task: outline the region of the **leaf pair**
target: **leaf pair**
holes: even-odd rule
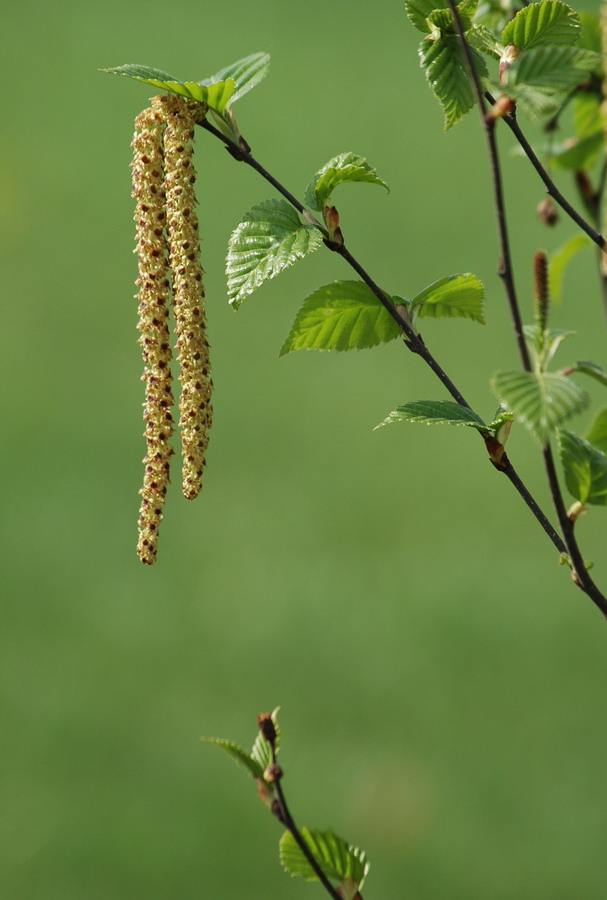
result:
[[[196,101],[205,103],[218,114],[223,114],[228,104],[232,104],[254,87],[265,77],[269,68],[270,58],[269,53],[257,52],[222,69],[215,75],[198,82],[190,81],[180,81],[170,74],[154,68],[138,65],[125,65],[101,70],[107,73],[126,76],[164,90]]]

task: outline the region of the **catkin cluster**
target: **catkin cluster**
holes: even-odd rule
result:
[[[151,106],[136,117],[133,141],[132,194],[136,202],[135,208],[139,328],[144,367],[145,398],[143,415],[147,445],[139,517],[138,555],[143,563],[152,564],[156,558],[158,534],[169,478],[170,458],[173,453],[170,440],[174,428],[172,412],[173,400],[170,365],[172,356],[169,329],[169,303],[172,297],[181,388],[179,425],[181,433],[182,467],[182,490],[186,498],[193,499],[200,490],[212,415],[211,398],[212,385],[205,325],[203,275],[199,259],[200,248],[194,189],[195,175],[192,159],[194,126],[207,113],[204,105],[168,95],[153,98]]]

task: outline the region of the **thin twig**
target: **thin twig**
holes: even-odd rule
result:
[[[421,338],[400,314],[381,289],[344,245],[340,245],[325,239],[325,245],[334,252],[339,253],[369,287],[399,326],[406,336],[405,343],[408,348],[419,355],[434,372],[458,404],[467,408],[471,408],[460,392],[430,352]],[[234,158],[245,163],[254,169],[303,215],[305,207],[273,176],[249,152],[244,150],[206,120],[198,124],[223,142]],[[531,494],[505,454],[501,464],[493,466],[506,475],[553,544],[560,553],[566,552],[567,548]],[[514,304],[517,309],[513,283],[510,278],[509,289],[513,292]],[[600,603],[589,593],[590,598],[601,608]],[[503,223],[507,246],[507,234],[504,217]],[[579,582],[580,587],[587,593],[586,588]],[[505,258],[510,259],[509,250]]]
[[[498,154],[494,131],[494,119],[487,116],[480,82],[474,66],[470,50],[454,0],[446,0],[451,10],[484,127],[487,138],[494,188],[494,198],[502,255],[503,271],[501,271],[510,307],[523,367],[527,372],[531,372],[531,364],[523,333],[512,271],[506,222]],[[589,574],[578,546],[574,533],[574,525],[567,515],[550,446],[546,444],[543,450],[543,455],[547,478],[553,501],[561,529],[565,547],[572,565],[575,583],[587,594],[604,615],[607,615],[607,600],[595,585]],[[515,118],[512,115],[512,121],[518,130]]]
[[[514,113],[510,113],[503,116],[503,120],[513,133],[528,158],[544,184],[547,192],[564,211],[590,238],[602,250],[607,250],[607,245],[605,239],[602,234],[583,218],[579,212],[568,202],[556,185],[542,164],[520,128]],[[488,101],[493,104],[495,100],[490,93],[486,91],[485,95]]]
[[[281,783],[282,779],[282,771],[276,761],[275,745],[270,743],[273,763],[272,767],[277,770],[277,777],[273,783],[278,805],[278,818],[291,834],[319,880],[329,895],[336,900],[344,900],[330,882],[315,858],[305,839],[296,824],[289,810]]]
[[[498,265],[498,274],[502,278],[508,301],[516,340],[523,367],[526,371],[530,371],[531,365],[516,294],[511,258],[501,175],[495,135],[495,119],[487,115],[480,80],[475,68],[470,48],[465,36],[458,10],[454,0],[446,0],[452,13],[464,57],[465,63],[480,113],[488,148],[501,255]]]

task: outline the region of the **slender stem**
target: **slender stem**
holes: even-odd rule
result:
[[[335,900],[342,900],[342,899],[325,874],[315,858],[311,850],[297,826],[289,810],[281,783],[282,771],[280,775],[275,781],[274,785],[279,811],[279,818],[291,834],[308,862],[328,894]],[[276,766],[276,762],[275,747],[271,745],[273,761],[273,765]]]
[[[516,295],[507,226],[502,181],[495,135],[495,119],[487,117],[480,80],[475,68],[469,45],[466,40],[458,10],[454,0],[448,0],[462,49],[463,55],[482,120],[488,148],[501,255],[498,265],[498,273],[503,282],[509,304],[512,322],[522,364],[525,371],[530,371],[531,365],[527,346],[524,335],[522,321]]]
[[[509,303],[523,368],[526,372],[531,372],[531,364],[523,332],[513,278],[500,169],[494,130],[494,120],[486,115],[485,106],[480,81],[474,67],[469,45],[465,37],[455,0],[447,0],[452,13],[487,138],[493,181],[495,205],[502,256],[500,269]],[[568,518],[559,483],[550,446],[545,445],[543,455],[547,478],[564,540],[564,547],[572,563],[575,583],[583,590],[603,613],[607,616],[607,600],[595,585],[589,575],[575,538],[573,522]],[[551,538],[557,547],[563,546],[563,542],[555,532]],[[511,127],[518,127],[515,117],[511,116]]]
[[[558,480],[554,459],[550,445],[546,444],[543,450],[543,456],[551,494],[559,522],[565,541],[566,547],[572,566],[572,572],[574,581],[590,598],[607,618],[607,600],[595,584],[590,576],[575,537],[574,530],[574,523],[567,514]]]
[[[393,305],[381,289],[345,246],[332,242],[325,238],[325,244],[331,251],[339,253],[369,287],[399,326],[405,335],[405,343],[409,349],[421,356],[443,384],[457,403],[467,408],[471,408],[463,396],[430,352],[421,338]],[[563,542],[504,453],[502,464],[494,466],[506,475],[558,551],[571,553],[569,545]],[[242,148],[205,120],[199,124],[225,144],[232,156],[253,168],[302,214],[306,212],[305,207],[247,151]],[[496,202],[499,195],[502,212],[500,224],[500,239],[505,238],[505,272],[501,272],[507,290],[512,300],[510,309],[519,312],[511,272],[510,258],[499,170],[496,166],[498,191],[496,195]],[[580,577],[578,584],[602,610],[607,603],[591,580],[582,564],[581,569],[585,577]],[[523,340],[526,364],[525,369],[530,367],[526,345]],[[497,152],[493,138],[491,144],[493,155],[497,161]],[[482,106],[483,102],[480,86],[477,95]],[[278,784],[278,794],[282,793]],[[519,332],[522,338],[522,325]],[[325,233],[319,224],[319,229]]]
[[[503,120],[513,133],[545,186],[547,192],[564,211],[590,238],[602,250],[607,250],[607,244],[603,235],[584,219],[578,211],[568,202],[549,175],[521,130],[514,113],[503,115]],[[494,99],[488,91],[485,95],[490,103],[495,103]]]

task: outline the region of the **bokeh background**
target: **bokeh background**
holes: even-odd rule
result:
[[[236,106],[240,125],[260,160],[300,196],[316,169],[336,153],[351,149],[367,157],[391,186],[391,194],[364,184],[340,188],[339,205],[348,245],[387,290],[409,296],[447,273],[473,271],[487,283],[487,325],[428,320],[423,335],[471,402],[486,417],[497,405],[487,386],[491,372],[518,364],[500,283],[484,141],[476,116],[443,135],[441,113],[417,65],[418,33],[407,23],[400,0],[372,5],[355,0],[298,4],[241,1],[64,3],[4,7],[5,69],[0,167],[4,269],[2,579],[1,895],[8,900],[177,900],[320,896],[320,888],[287,878],[277,863],[279,828],[259,803],[247,775],[200,737],[211,734],[251,743],[258,712],[282,705],[284,787],[299,822],[334,829],[367,850],[373,866],[364,897],[457,900],[602,900],[605,896],[607,630],[600,616],[559,567],[554,550],[509,485],[494,472],[473,432],[403,425],[371,430],[394,407],[405,400],[446,396],[421,364],[398,344],[348,355],[300,352],[279,360],[279,349],[301,301],[320,284],[352,276],[339,259],[321,250],[248,299],[237,314],[227,307],[223,263],[229,232],[251,205],[273,195],[270,188],[202,131],[197,138],[198,188],[215,386],[215,418],[203,493],[194,504],[182,499],[177,482],[169,493],[157,565],[143,568],[134,552],[143,448],[129,167],[132,121],[152,91],[144,85],[100,74],[98,68],[138,61],[196,80],[257,49],[272,52],[271,76]],[[550,233],[534,219],[542,185],[500,128],[518,288],[528,311],[533,250],[555,248],[575,230],[566,220]],[[604,324],[590,250],[572,264],[554,325],[580,329],[560,358],[605,360]],[[599,508],[579,523],[585,551],[605,586],[604,515]],[[515,429],[510,455],[549,508],[535,447]]]

